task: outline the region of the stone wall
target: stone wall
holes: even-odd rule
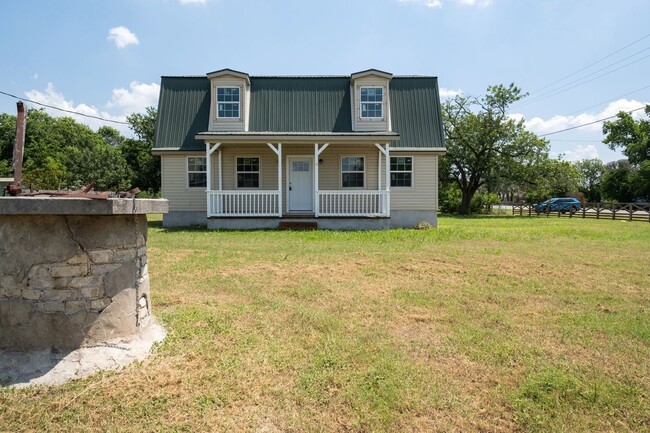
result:
[[[151,316],[146,244],[147,228],[146,215],[0,215],[0,325],[0,348],[28,349],[49,347],[70,348],[94,344],[118,337],[136,333],[139,328],[147,325]]]

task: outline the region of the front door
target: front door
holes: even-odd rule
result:
[[[288,167],[287,199],[289,212],[309,212],[313,211],[313,179],[312,168],[313,158],[307,157],[288,157]]]

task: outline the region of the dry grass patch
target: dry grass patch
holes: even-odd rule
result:
[[[166,231],[154,222],[149,236],[149,258],[154,310],[170,334],[154,356],[142,364],[51,389],[5,390],[0,393],[0,431],[79,431],[422,432],[426,431],[539,432],[650,431],[650,270],[650,225],[601,221],[536,218],[440,219],[439,230],[398,230],[383,232],[212,232],[196,229]]]

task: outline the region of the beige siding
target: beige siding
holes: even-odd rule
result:
[[[390,156],[409,156],[413,157],[414,172],[413,175],[413,188],[405,188],[395,187],[391,188],[391,210],[438,210],[438,156],[433,154],[421,152],[401,152],[391,151]]]
[[[389,82],[387,78],[375,75],[368,75],[354,80],[352,87],[352,105],[353,129],[356,131],[383,131],[390,130]],[[370,119],[362,119],[360,111],[361,102],[360,97],[360,87],[371,86],[382,87],[384,96],[383,105],[383,110],[384,118],[380,120]]]
[[[187,188],[187,156],[203,156],[206,154],[200,152],[193,154],[167,155],[161,155],[162,181],[162,191],[163,197],[169,200],[170,211],[207,211],[205,188]]]
[[[437,156],[431,153],[419,152],[399,152],[391,149],[391,156],[412,156],[414,165],[414,184],[412,188],[391,188],[391,210],[437,210],[438,206],[437,186],[438,182]],[[330,145],[320,156],[322,162],[319,166],[319,190],[343,190],[341,183],[341,161],[343,156],[364,156],[365,180],[365,190],[378,190],[378,161],[381,161],[381,189],[385,189],[385,158],[379,159],[379,150],[373,145]],[[277,155],[266,145],[224,145],[212,155],[212,179],[210,189],[218,189],[219,170],[218,155],[221,151],[223,170],[223,190],[236,190],[236,156],[260,156],[260,190],[278,190]],[[171,211],[206,211],[206,196],[204,188],[187,188],[187,156],[205,156],[203,152],[170,155],[162,155],[161,160],[163,174],[162,179],[163,197],[169,199]],[[283,209],[286,205],[287,157],[299,155],[314,158],[314,144],[305,145],[284,145],[282,159]]]
[[[242,131],[247,130],[248,118],[248,108],[250,96],[250,89],[245,80],[241,78],[229,75],[225,75],[211,79],[211,92],[210,119],[209,130],[214,131]],[[216,101],[216,93],[218,87],[240,87],[240,119],[221,119],[217,118]]]
[[[319,166],[319,190],[335,190],[342,189],[340,172],[341,166],[341,160],[343,156],[361,156],[365,158],[365,190],[377,190],[377,165],[378,151],[374,145],[353,146],[349,145],[331,145],[319,157],[323,161]],[[277,190],[277,155],[266,145],[221,145],[223,169],[223,190],[236,190],[236,156],[260,156],[261,185],[259,190]],[[283,145],[282,152],[282,181],[286,187],[287,156],[297,156],[314,157],[314,147],[312,143],[305,145]],[[218,151],[212,154],[212,165],[213,169],[212,184],[213,189],[217,189],[218,183]]]

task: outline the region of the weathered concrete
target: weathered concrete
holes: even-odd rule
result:
[[[133,362],[144,360],[156,348],[155,344],[162,341],[165,336],[165,331],[160,325],[153,323],[137,334],[106,341],[93,345],[84,345],[76,349],[45,349],[26,351],[0,350],[0,386],[15,387],[19,388],[34,385],[44,385],[48,386],[59,385],[74,379],[78,379],[102,370],[116,370]]]
[[[391,211],[390,226],[392,228],[413,228],[417,222],[424,221],[429,222],[433,227],[437,226],[437,211],[424,211],[410,210],[408,211]]]
[[[163,216],[163,227],[169,228],[174,227],[201,226],[205,227],[208,222],[206,211],[171,211],[164,215]]]
[[[135,213],[122,212],[123,206],[113,206],[114,215],[67,215],[58,203],[69,199],[55,199],[11,198],[0,203],[0,209],[8,203],[13,213],[0,212],[0,337],[0,348],[23,350],[38,348],[75,348],[85,344],[95,344],[114,338],[134,335],[140,332],[150,323],[151,308],[146,250],[147,229],[146,216],[137,213],[145,208],[134,205]],[[24,207],[12,205],[15,200],[29,205],[35,214],[24,214]],[[103,207],[105,202],[85,199],[71,199],[70,203],[81,201]],[[62,214],[41,215],[43,207]]]
[[[52,197],[38,197],[0,197],[0,215],[116,215],[166,213],[169,209],[168,201],[163,199],[118,199],[96,200],[80,198]]]

